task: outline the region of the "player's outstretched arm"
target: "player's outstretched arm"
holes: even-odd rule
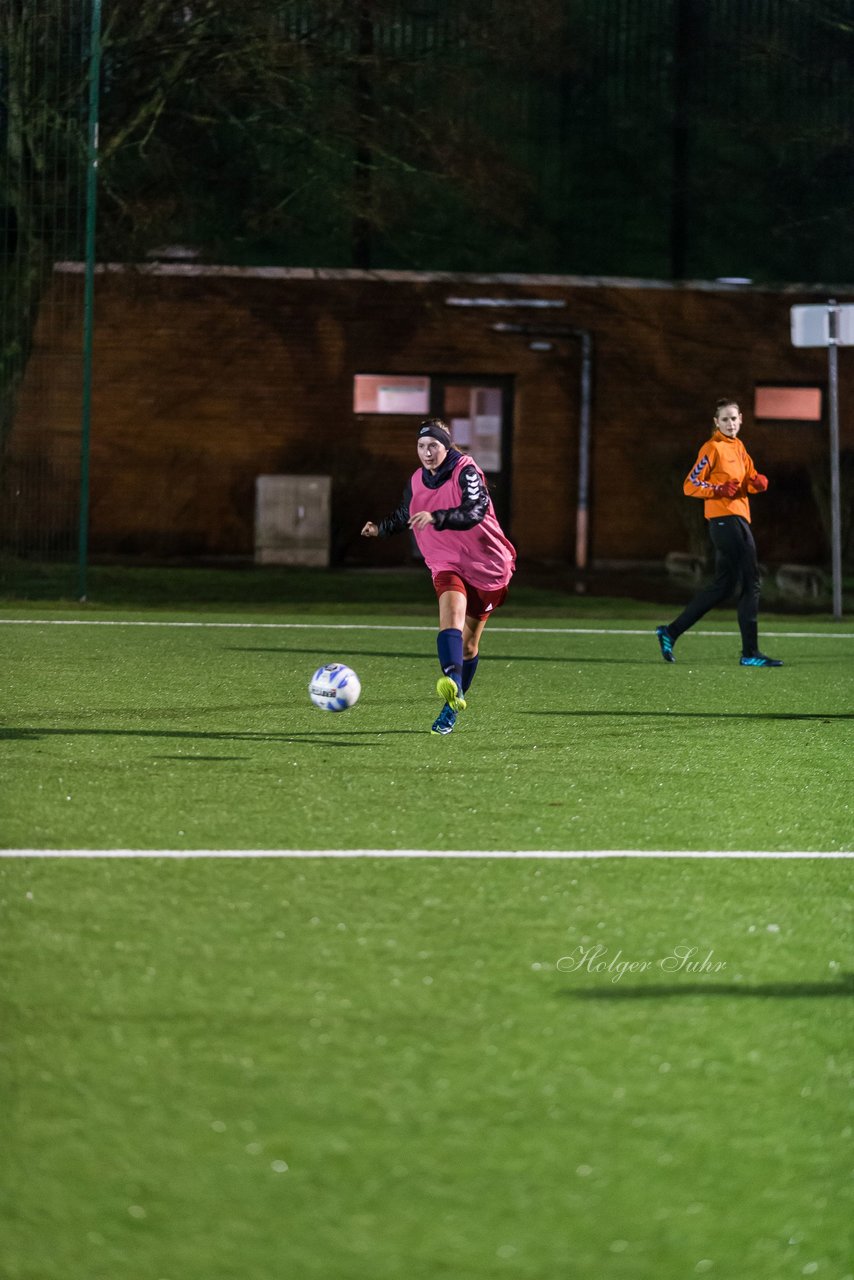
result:
[[[409,523],[409,503],[411,499],[411,486],[407,486],[403,500],[393,512],[378,522],[367,521],[361,531],[361,536],[386,538],[407,530]]]

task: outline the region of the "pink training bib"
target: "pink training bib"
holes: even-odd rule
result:
[[[501,529],[490,500],[486,516],[480,523],[467,530],[438,530],[433,524],[414,532],[417,544],[432,575],[444,571],[457,573],[466,582],[479,589],[491,591],[507,585],[515,569],[515,549]],[[412,495],[409,513],[451,509],[461,504],[463,495],[460,473],[466,465],[473,465],[485,486],[484,474],[470,456],[462,454],[448,480],[437,489],[430,489],[423,483],[421,467],[414,473],[411,481]]]

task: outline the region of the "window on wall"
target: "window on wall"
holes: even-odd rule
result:
[[[806,423],[821,422],[823,409],[823,394],[821,386],[807,385],[760,384],[755,387],[754,410],[755,421]]]
[[[430,378],[425,376],[367,374],[357,374],[354,379],[354,412],[358,414],[382,414],[428,416],[430,403]]]
[[[389,427],[403,431],[409,418],[440,417],[448,423],[453,441],[459,449],[471,456],[487,475],[500,520],[509,522],[510,475],[507,467],[513,412],[513,377],[502,374],[472,374],[434,372],[430,374],[394,374],[358,373],[353,377],[353,411],[358,417],[369,420],[363,424],[368,432]],[[383,415],[398,421],[383,422]]]

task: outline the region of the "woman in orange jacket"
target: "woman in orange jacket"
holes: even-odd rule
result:
[[[742,424],[742,416],[737,402],[724,397],[716,402],[713,434],[701,448],[696,462],[684,483],[684,494],[704,500],[704,512],[715,553],[715,577],[712,583],[700,590],[675,621],[657,628],[656,633],[663,660],[675,663],[674,646],[679,637],[714,607],[737,592],[737,613],[742,643],[741,665],[752,667],[779,667],[783,663],[760,652],[758,645],[758,617],[760,578],[756,549],[750,526],[750,510],[748,495],[764,492],[768,486],[767,477],[757,473],[751,458],[737,437]]]

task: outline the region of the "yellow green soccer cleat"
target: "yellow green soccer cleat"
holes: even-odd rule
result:
[[[455,681],[450,676],[441,676],[437,682],[436,689],[438,694],[455,713],[466,709],[467,704]]]

